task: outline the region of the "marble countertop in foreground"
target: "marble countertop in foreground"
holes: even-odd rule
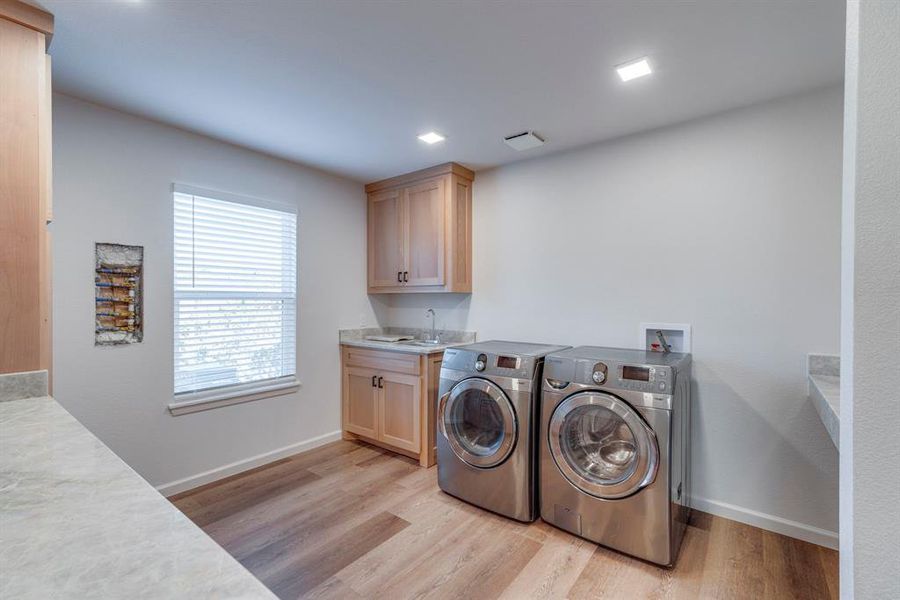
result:
[[[46,397],[0,402],[0,598],[48,598],[185,598],[271,599],[276,597],[241,565],[130,468],[53,399]]]

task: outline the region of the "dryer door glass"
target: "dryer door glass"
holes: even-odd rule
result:
[[[442,430],[455,454],[462,460],[473,466],[484,468],[496,466],[505,460],[513,448],[517,433],[517,426],[514,412],[511,404],[505,393],[497,386],[489,381],[478,378],[471,378],[462,381],[453,387],[443,407],[441,417],[443,426]]]
[[[598,392],[582,392],[569,397],[556,408],[551,419],[549,430],[551,451],[556,464],[571,483],[585,492],[598,497],[612,499],[631,495],[654,480],[658,463],[658,450],[655,436],[637,412],[622,400],[611,395]]]
[[[598,483],[610,485],[620,483],[632,476],[637,465],[638,451],[633,432],[620,416],[605,407],[587,405],[576,408],[570,412],[563,423],[560,438],[564,456],[571,467],[583,478]]]

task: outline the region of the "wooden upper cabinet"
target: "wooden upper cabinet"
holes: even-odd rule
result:
[[[404,269],[404,229],[402,207],[402,190],[387,190],[379,193],[370,194],[368,200],[368,284],[373,287],[390,287],[398,285],[402,282],[402,273]]]
[[[403,279],[406,286],[427,286],[444,285],[445,244],[444,239],[444,214],[445,182],[443,178],[436,178],[404,189],[405,214],[407,219],[405,227],[406,241],[404,246],[406,262],[404,270],[409,274]]]
[[[368,293],[453,292],[471,292],[472,219],[471,214],[473,172],[455,163],[446,164],[366,185],[368,205]]]

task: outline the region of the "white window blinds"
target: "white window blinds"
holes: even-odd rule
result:
[[[296,371],[296,263],[297,257],[296,214],[237,201],[220,199],[224,194],[200,195],[194,190],[176,185],[174,196],[174,385],[176,395],[257,382],[273,383],[280,378],[293,377]]]

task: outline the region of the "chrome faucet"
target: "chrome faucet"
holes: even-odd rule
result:
[[[436,331],[436,316],[435,311],[431,308],[426,309],[426,317],[430,316],[432,320],[431,335],[427,341],[433,342],[434,344],[438,342]]]

